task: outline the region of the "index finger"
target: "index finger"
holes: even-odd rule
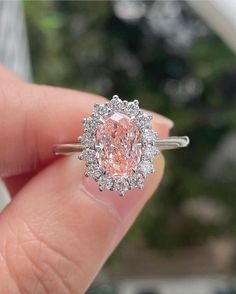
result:
[[[79,91],[65,89],[47,86],[42,86],[24,83],[19,80],[14,76],[11,79],[9,71],[0,69],[0,75],[2,83],[0,86],[0,116],[1,120],[0,129],[0,177],[11,177],[16,175],[27,174],[37,171],[53,160],[52,147],[55,144],[75,141],[77,136],[81,134],[83,127],[81,122],[83,118],[91,115],[94,103],[103,103],[107,100],[100,96]],[[169,125],[172,124],[170,120],[160,115],[155,114],[155,120],[159,128],[164,122]],[[22,183],[21,178],[18,182]],[[6,77],[3,80],[2,76]]]
[[[38,170],[53,159],[52,146],[56,143],[68,142],[73,141],[82,131],[82,118],[88,116],[92,110],[94,103],[101,103],[105,101],[105,98],[95,95],[77,91],[58,88],[21,83],[17,83],[10,87],[5,83],[0,86],[0,115],[1,119],[0,130],[0,176],[5,177],[32,171]]]

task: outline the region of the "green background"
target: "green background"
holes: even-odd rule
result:
[[[119,10],[113,2],[36,1],[25,1],[25,5],[34,80],[38,83],[44,83],[62,87],[68,87],[96,93],[109,98],[116,94],[128,100],[139,99],[141,106],[169,117],[176,122],[171,134],[178,135],[188,135],[191,139],[191,147],[166,154],[166,173],[160,189],[148,204],[125,240],[126,247],[132,239],[143,240],[150,247],[164,254],[174,253],[183,248],[203,244],[209,239],[219,237],[234,237],[236,221],[236,205],[235,164],[226,164],[223,169],[215,167],[216,171],[211,172],[209,160],[213,166],[218,156],[213,157],[226,137],[236,131],[236,87],[235,78],[236,70],[235,56],[229,49],[184,2],[179,2],[180,14],[171,17],[181,25],[172,27],[173,32],[164,29],[155,31],[148,20],[156,4],[151,1],[145,2],[139,1],[136,5],[143,5],[145,12],[138,16],[128,19],[119,16]],[[191,211],[191,203],[211,203],[221,214],[213,218],[205,218]],[[185,43],[173,38],[190,35],[194,35]]]

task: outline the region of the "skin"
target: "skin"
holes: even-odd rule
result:
[[[158,186],[163,174],[164,160],[162,155],[158,156],[155,162],[157,172],[147,178],[144,189],[130,191],[123,199],[113,192],[99,192],[96,183],[84,178],[84,163],[71,157],[55,157],[52,153],[52,146],[57,143],[73,142],[83,131],[81,119],[90,115],[92,111],[94,103],[104,103],[105,98],[88,93],[25,83],[5,68],[0,66],[0,175],[4,180],[12,196],[12,201],[0,215],[0,293],[12,294],[43,293],[84,293],[106,260],[131,226],[145,204]],[[153,127],[163,136],[168,136],[172,123],[169,119],[157,114],[153,114]]]

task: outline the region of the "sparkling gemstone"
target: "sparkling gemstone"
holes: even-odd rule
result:
[[[152,145],[148,145],[148,147],[147,145],[144,151],[144,158],[147,159],[153,159],[155,155],[156,156],[158,153],[158,151],[157,147]]]
[[[112,177],[102,176],[99,180],[99,187],[101,191],[102,189],[102,191],[106,189],[110,189],[109,190],[112,188],[113,184],[113,182],[114,182]]]
[[[87,164],[90,164],[95,162],[96,160],[96,152],[94,150],[86,149],[84,150],[83,151],[80,156],[80,159],[84,160]]]
[[[96,106],[95,104],[95,109],[98,115],[105,116],[109,114],[109,109],[107,104],[103,105],[104,104],[97,104]]]
[[[148,114],[140,114],[140,115],[136,117],[136,121],[139,126],[143,129],[145,130],[146,128],[150,127],[151,119],[152,121],[152,116]]]
[[[136,188],[143,188],[144,184],[144,176],[141,174],[140,174],[137,173],[133,175],[130,179],[130,183],[131,187]]]
[[[119,179],[114,182],[113,190],[117,192],[122,196],[123,196],[125,192],[129,189],[130,186],[127,180],[125,179]]]
[[[85,130],[89,132],[94,132],[99,122],[97,117],[91,117],[84,120],[84,122]]]
[[[137,103],[131,102],[129,102],[126,109],[126,113],[132,116],[133,116],[137,115],[139,111],[139,107]]]
[[[147,160],[143,160],[145,161],[140,162],[138,169],[138,170],[146,176],[147,174],[152,173],[154,172],[154,168],[153,164],[149,161]]]
[[[84,134],[82,137],[81,135],[80,142],[84,147],[89,148],[94,146],[94,141],[88,134]]]
[[[99,165],[95,164],[91,164],[87,167],[86,172],[87,176],[94,178],[96,180],[98,180],[102,173],[102,171]]]
[[[155,140],[156,142],[158,136],[156,132],[151,129],[145,129],[143,133],[143,139],[148,143],[155,143]]]
[[[102,167],[106,174],[112,176],[127,176],[131,175],[136,168],[140,160],[142,152],[141,147],[141,137],[139,129],[135,123],[127,116],[121,113],[117,112],[105,119],[103,123],[99,125],[99,126],[96,132],[96,155],[99,163]]]
[[[119,99],[112,99],[110,103],[110,105],[113,111],[122,111],[124,107],[124,103]]]

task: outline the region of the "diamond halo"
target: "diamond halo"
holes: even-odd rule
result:
[[[90,177],[99,183],[99,189],[102,191],[106,189],[117,192],[120,196],[124,196],[125,192],[134,188],[143,188],[145,179],[147,175],[154,172],[153,159],[159,152],[156,143],[159,135],[151,127],[152,116],[143,112],[139,107],[138,99],[130,102],[121,99],[115,94],[110,101],[104,104],[95,104],[94,111],[91,116],[83,120],[84,128],[84,134],[77,139],[83,146],[83,151],[78,157],[86,163],[85,175]],[[119,170],[119,164],[121,164],[121,168]],[[114,171],[113,175],[110,171]]]

